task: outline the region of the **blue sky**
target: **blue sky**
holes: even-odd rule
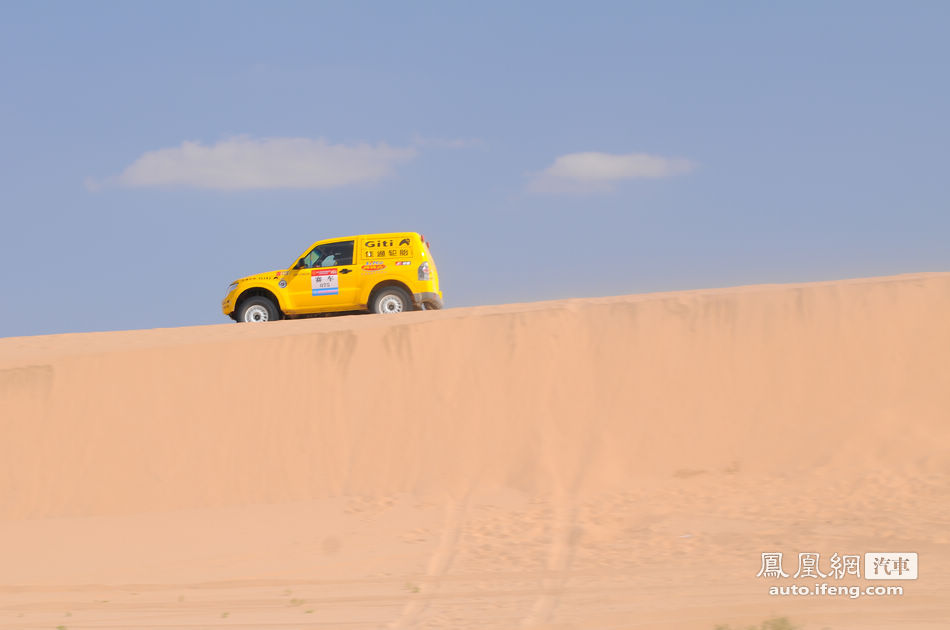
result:
[[[244,275],[285,266],[313,240],[347,234],[396,230],[422,231],[431,242],[449,306],[950,270],[950,136],[948,80],[950,4],[942,2],[710,2],[522,3],[257,2],[47,3],[6,4],[0,22],[0,279],[0,336],[225,323],[218,307],[228,282]]]

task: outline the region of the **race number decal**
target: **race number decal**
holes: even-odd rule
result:
[[[325,269],[313,269],[311,273],[312,296],[338,295],[339,291],[338,282],[338,274],[336,268],[329,268]]]

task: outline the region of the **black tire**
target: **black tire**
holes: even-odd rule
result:
[[[246,299],[241,302],[237,315],[237,321],[246,323],[257,322],[275,321],[280,319],[280,313],[277,307],[271,299],[263,296],[254,296]]]
[[[379,314],[391,314],[413,310],[412,302],[407,292],[400,287],[390,286],[379,290],[374,294],[370,308],[371,312]]]

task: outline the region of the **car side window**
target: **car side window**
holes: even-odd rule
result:
[[[354,241],[350,240],[331,243],[326,243],[314,248],[304,259],[304,265],[309,268],[320,267],[327,267],[353,265],[353,259]]]
[[[324,253],[319,246],[314,248],[311,252],[306,255],[303,260],[303,264],[304,268],[310,268],[318,266],[317,262],[324,257]]]

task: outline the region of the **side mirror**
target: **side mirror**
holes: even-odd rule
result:
[[[303,269],[304,267],[304,263],[303,259],[297,261],[293,267],[293,269]]]

